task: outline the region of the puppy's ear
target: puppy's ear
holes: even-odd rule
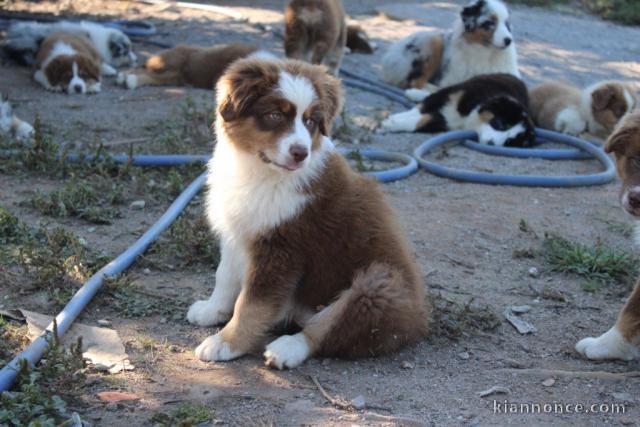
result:
[[[277,83],[279,76],[278,66],[272,62],[256,60],[239,60],[232,64],[219,81],[216,87],[218,102],[218,111],[225,122],[231,122],[236,120],[245,115],[253,103],[262,96],[266,94]]]
[[[88,59],[84,57],[80,57],[76,60],[80,71],[81,70],[88,75],[88,77],[96,81],[100,81],[101,74],[100,72],[100,68],[95,62]]]
[[[466,6],[461,10],[461,17],[466,31],[473,31],[477,26],[476,18],[479,17],[485,4],[485,0],[473,0]]]
[[[324,72],[319,82],[320,87],[318,89],[322,106],[323,114],[323,118],[319,125],[319,130],[323,135],[328,136],[334,121],[342,109],[343,105],[343,90],[340,81],[336,78]]]
[[[634,136],[640,137],[640,128],[636,125],[629,125],[624,122],[622,122],[620,126],[610,135],[605,144],[604,149],[606,153],[614,153],[617,155],[623,155],[626,150],[626,148],[631,142]]]
[[[605,109],[610,102],[610,101],[615,95],[615,90],[609,85],[605,85],[600,87],[593,91],[591,95],[593,108],[599,111]]]

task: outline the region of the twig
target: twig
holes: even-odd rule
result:
[[[353,411],[354,409],[351,403],[346,401],[342,398],[335,398],[330,395],[323,387],[315,376],[311,375],[310,374],[310,378],[316,386],[324,398],[330,403],[337,408],[342,410]]]
[[[602,371],[573,371],[535,368],[527,368],[523,369],[511,368],[503,368],[495,370],[499,372],[517,374],[536,376],[547,378],[552,377],[560,377],[586,379],[595,379],[621,381],[631,378],[640,378],[640,371],[634,371],[617,373]]]

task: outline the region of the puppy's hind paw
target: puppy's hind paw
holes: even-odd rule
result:
[[[615,326],[599,337],[595,338],[591,337],[585,338],[578,342],[575,347],[576,351],[591,360],[603,360],[614,359],[630,361],[636,358],[640,357],[640,350],[624,338],[618,329]]]

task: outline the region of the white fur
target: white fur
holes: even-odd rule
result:
[[[59,56],[65,55],[72,56],[77,54],[77,51],[69,44],[62,41],[57,41],[54,45],[49,54],[41,64],[40,67],[44,70],[50,62],[54,59]]]
[[[420,112],[419,107],[415,107],[412,109],[404,112],[393,114],[383,121],[381,124],[384,129],[391,132],[414,132],[419,122],[422,118],[422,114]]]
[[[262,60],[280,60],[277,56],[270,52],[265,50],[258,50],[248,55],[247,59],[248,58]]]
[[[304,334],[301,332],[294,335],[283,335],[266,346],[266,351],[264,352],[265,362],[268,366],[275,367],[279,369],[289,368],[293,368],[299,365],[309,357],[310,353],[310,348]]]
[[[434,92],[438,90],[436,86],[434,91],[432,88],[425,89],[427,88],[418,89],[416,88],[410,88],[405,90],[404,93],[405,97],[414,102],[420,102],[429,96]]]
[[[581,134],[587,130],[587,122],[582,116],[581,112],[573,106],[568,106],[557,114],[554,126],[556,131],[576,136]]]
[[[104,62],[100,64],[101,71],[101,75],[106,76],[115,76],[118,74],[117,70],[108,64]]]
[[[13,113],[12,107],[8,100],[0,100],[0,132],[6,135],[14,136],[19,141],[23,141],[32,138],[35,132],[33,127],[28,123],[21,120],[16,116]]]
[[[67,93],[71,95],[77,93],[84,94],[87,90],[87,86],[84,80],[78,76],[78,66],[76,62],[73,62],[72,66],[72,70],[73,76],[69,83],[67,87]],[[80,92],[76,92],[76,87],[80,88]]]
[[[212,294],[209,300],[198,301],[191,306],[187,315],[188,322],[202,326],[211,326],[221,324],[229,320],[231,316],[236,299],[241,289],[242,284],[246,271],[248,260],[248,255],[242,243],[234,240],[228,241],[223,240],[221,243],[221,259],[216,272],[215,286]]]
[[[510,139],[526,131],[525,130],[524,126],[520,123],[504,131],[496,130],[487,123],[485,123],[474,129],[478,134],[478,142],[485,144],[492,144],[498,146],[503,146]]]
[[[133,74],[127,74],[125,80],[125,84],[127,88],[133,90],[137,88],[137,76]]]
[[[195,353],[198,358],[203,361],[228,361],[240,357],[244,353],[233,351],[227,342],[223,341],[219,333],[206,338],[196,349]]]
[[[441,67],[442,77],[438,84],[441,88],[460,83],[478,75],[496,73],[507,73],[522,78],[518,68],[516,48],[511,31],[505,26],[510,14],[504,4],[497,0],[488,0],[488,5],[491,12],[496,14],[498,20],[491,45],[485,46],[475,43],[471,44],[464,39],[464,25],[459,13],[456,19],[451,32],[445,35],[445,44]],[[403,85],[412,68],[413,61],[419,58],[425,58],[428,53],[424,51],[428,46],[428,39],[435,34],[427,32],[417,32],[393,44],[384,56],[382,66],[382,75],[384,80],[394,85]],[[419,52],[407,51],[406,46],[411,43],[418,47]],[[511,44],[505,48],[504,38],[511,38]]]
[[[618,359],[629,361],[640,357],[640,350],[634,345],[639,343],[630,343],[625,339],[615,325],[608,331],[599,337],[595,338],[591,337],[586,338],[580,341],[576,345],[576,351],[588,358],[593,360]]]

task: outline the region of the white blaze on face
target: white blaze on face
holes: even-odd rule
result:
[[[508,45],[506,41],[507,39],[511,44],[513,41],[513,37],[511,32],[507,26],[507,23],[509,16],[508,10],[504,4],[498,1],[490,0],[488,2],[490,13],[496,14],[497,20],[496,25],[492,40],[493,45],[499,48],[506,48]]]
[[[68,94],[76,94],[74,93],[82,94],[86,93],[86,84],[84,80],[78,76],[78,66],[76,62],[73,62],[72,67],[72,78],[69,83],[67,89]]]
[[[312,138],[303,121],[303,114],[309,107],[316,98],[316,93],[310,81],[304,77],[300,76],[294,76],[284,71],[280,75],[277,89],[282,95],[286,99],[295,106],[296,112],[291,132],[285,136],[279,141],[277,151],[270,154],[271,160],[281,165],[289,165],[294,163],[290,153],[290,148],[295,145],[307,148],[308,156],[300,165],[301,169],[309,163],[311,155]]]

